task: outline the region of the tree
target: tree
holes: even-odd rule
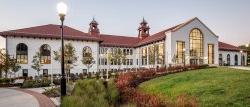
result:
[[[2,52],[0,48],[0,78],[2,78],[2,74],[4,66],[4,56],[5,56]]]
[[[67,43],[69,44],[65,44],[64,49],[64,56],[65,68],[67,72],[67,77],[69,76],[70,72],[70,70],[74,68],[75,65],[76,67],[75,63],[77,62],[77,58],[78,58],[75,53],[76,53],[76,51],[74,47],[73,47],[71,43]],[[62,51],[60,47],[59,51],[54,51],[54,57],[55,55],[54,60],[60,62],[61,62],[61,51]]]
[[[122,49],[118,48],[117,50],[112,53],[110,53],[108,60],[109,58],[110,62],[116,62],[116,63],[118,66],[118,72],[120,69],[122,64],[123,63],[121,62],[126,60],[126,55],[127,54],[123,53]]]
[[[0,77],[2,77],[2,72],[6,73],[5,74],[5,78],[7,78],[7,75],[10,70],[13,70],[11,71],[16,72],[20,70],[21,68],[22,67],[17,64],[19,63],[17,63],[15,58],[7,53],[7,51],[5,52],[0,51]]]
[[[40,52],[36,52],[36,53],[33,57],[32,63],[34,64],[30,66],[32,67],[32,68],[37,71],[39,77],[40,74],[39,73],[43,65],[42,65],[40,61],[41,61],[41,56]]]
[[[85,54],[82,60],[82,62],[85,66],[86,64],[87,70],[87,75],[89,73],[89,69],[93,66],[94,62],[94,58],[92,57],[92,53],[84,53],[83,51],[83,54]]]
[[[14,58],[11,58],[9,54],[6,52],[5,54],[4,52],[3,66],[2,70],[3,70],[5,74],[5,78],[7,78],[7,75],[9,71],[11,68],[12,60],[13,62]]]
[[[16,74],[21,68],[21,66],[17,63],[16,59],[14,59],[11,65],[11,71],[13,71],[15,75],[16,78]]]

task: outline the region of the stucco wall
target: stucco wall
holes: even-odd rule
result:
[[[6,38],[5,38],[1,36],[0,37],[0,49],[6,48]]]
[[[28,64],[21,64],[22,69],[28,69],[28,74],[29,76],[33,76],[37,74],[37,72],[33,69],[31,68],[33,57],[35,54],[35,53],[39,51],[40,47],[44,44],[48,44],[51,48],[51,52],[52,58],[54,58],[53,50],[54,51],[59,51],[59,49],[61,46],[61,42],[58,38],[57,40],[53,39],[54,40],[50,39],[32,38],[8,37],[7,40],[7,48],[10,55],[12,55],[16,56],[16,48],[17,44],[22,43],[26,44],[28,47]],[[93,53],[92,54],[96,63],[94,64],[90,70],[90,72],[95,72],[97,69],[97,65],[98,53],[99,43],[97,42],[77,41],[65,40],[65,44],[70,43],[74,46],[76,51],[76,55],[78,56],[78,60],[76,63],[77,66],[73,66],[75,67],[71,70],[71,73],[82,73],[82,69],[87,69],[85,65],[83,65],[81,61],[82,59],[82,51],[85,46],[89,46],[92,50]],[[53,74],[60,74],[61,72],[60,62],[58,62],[53,59],[51,61],[52,61],[51,64],[44,64],[42,68],[44,69],[48,69],[48,73],[51,74],[53,71]],[[22,76],[22,70],[20,70],[17,74],[17,75]],[[39,73],[42,74],[42,71]]]
[[[242,61],[241,56],[245,55],[243,56],[245,56],[245,60],[244,61],[246,65],[247,61],[247,54],[245,53],[243,53],[235,51],[219,51],[219,54],[222,54],[222,63],[225,62],[223,63],[227,63],[227,56],[229,53],[230,57],[230,65],[233,66],[235,65],[235,55],[239,56],[238,57],[238,65],[241,65],[241,59]]]
[[[204,62],[202,63],[207,64],[208,62],[207,58],[208,56],[208,44],[214,44],[214,64],[218,65],[218,37],[211,32],[207,27],[202,24],[199,20],[195,19],[195,20],[186,25],[178,30],[174,32],[172,32],[171,37],[171,49],[168,49],[171,54],[171,58],[176,54],[176,42],[179,41],[184,41],[185,43],[185,47],[186,51],[185,52],[186,60],[186,64],[189,64],[189,57],[188,59],[190,49],[189,48],[189,35],[192,29],[197,28],[202,32],[204,39],[203,45],[204,51]],[[167,59],[170,61],[172,59]]]

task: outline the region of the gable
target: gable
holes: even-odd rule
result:
[[[183,30],[189,31],[189,33],[192,29],[196,28],[200,29],[204,36],[208,35],[212,35],[216,37],[217,38],[219,37],[208,27],[201,21],[196,17],[182,24],[176,28],[171,31],[173,32],[177,32]]]

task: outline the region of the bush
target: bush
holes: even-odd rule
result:
[[[14,79],[10,78],[1,78],[0,81],[0,83],[9,84],[9,83],[13,83]]]
[[[45,89],[45,91],[41,94],[43,94],[49,97],[60,97],[60,89],[58,88],[51,88],[49,89]]]
[[[103,107],[109,107],[115,105],[114,103],[115,103],[118,96],[118,92],[116,88],[113,83],[114,82],[108,83],[106,84],[106,88],[102,81],[94,79],[87,79],[85,80],[78,80],[73,91],[71,96],[66,96],[63,100],[61,104],[62,107],[99,107],[100,105]]]
[[[25,80],[22,86],[20,87],[23,88],[35,88],[42,87],[46,87],[50,86],[51,81],[49,80]]]
[[[54,79],[53,82],[55,85],[60,85],[61,83],[60,79]]]
[[[116,85],[119,90],[121,97],[122,104],[123,103],[134,103],[139,107],[143,107],[147,106],[148,107],[152,107],[172,106],[175,104],[171,104],[161,98],[161,96],[157,95],[152,95],[137,91],[136,88],[140,83],[159,76],[162,76],[169,73],[173,73],[182,72],[187,70],[196,69],[201,69],[206,68],[209,66],[207,65],[199,65],[201,66],[195,65],[188,65],[186,66],[171,66],[167,68],[157,69],[157,71],[156,71],[153,69],[141,69],[137,72],[129,72],[119,75],[116,80]],[[185,102],[181,104],[185,106],[187,105],[191,107],[195,107],[198,105],[197,104],[196,100],[189,100],[185,99],[183,100],[184,97],[180,97],[180,100],[176,102],[178,103],[182,101],[184,101]]]

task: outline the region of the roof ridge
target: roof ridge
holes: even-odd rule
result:
[[[120,35],[107,34],[99,34],[102,36],[110,36],[123,37],[135,38],[139,38],[137,37],[128,36]]]
[[[4,31],[2,32],[14,31],[21,30],[34,28],[39,27],[51,25],[56,25],[54,24],[43,24],[45,25],[40,25],[36,26],[26,27],[13,30],[10,30]]]
[[[221,43],[222,43],[233,46],[239,48],[239,47],[228,43],[219,41]]]

